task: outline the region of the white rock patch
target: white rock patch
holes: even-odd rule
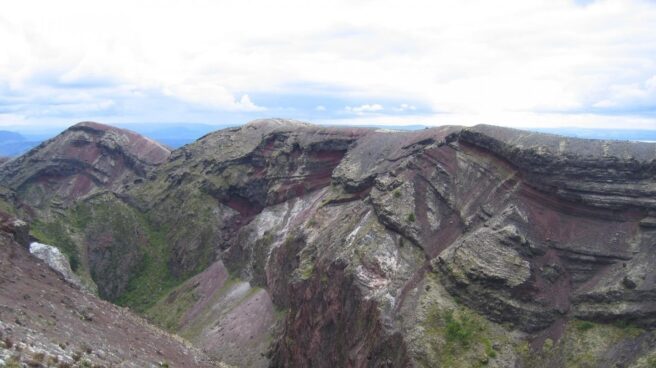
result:
[[[54,270],[61,274],[64,278],[68,282],[82,288],[83,286],[80,279],[72,270],[66,256],[56,247],[36,242],[31,242],[29,250],[31,254],[42,260]]]

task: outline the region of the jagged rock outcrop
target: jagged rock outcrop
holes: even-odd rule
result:
[[[0,231],[4,232],[7,235],[11,236],[14,241],[27,249],[29,246],[29,224],[1,210],[0,211]]]
[[[206,267],[216,252],[229,248],[235,238],[236,231],[268,206],[274,205],[330,185],[332,172],[353,142],[359,137],[368,133],[367,129],[344,129],[324,128],[304,123],[274,119],[255,121],[238,128],[224,130],[209,134],[196,142],[173,152],[170,160],[159,168],[150,180],[130,192],[146,211],[152,212],[155,224],[168,226],[167,238],[172,245],[171,271],[178,275],[187,275],[196,270]]]
[[[89,193],[71,202],[60,215],[61,232],[35,223],[44,236],[69,240],[79,248],[83,264],[105,297],[133,307],[165,327],[177,331],[214,356],[236,366],[391,367],[409,366],[440,367],[560,367],[580,365],[583,359],[593,366],[640,366],[656,360],[656,277],[650,272],[656,261],[656,144],[580,140],[490,126],[433,128],[412,132],[323,127],[272,118],[213,133],[171,153],[170,157],[127,185],[105,186],[106,193]],[[15,186],[15,203],[29,199],[29,193]],[[245,345],[250,353],[238,354]]]

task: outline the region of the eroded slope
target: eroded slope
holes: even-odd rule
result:
[[[36,258],[30,255],[23,245],[15,242],[24,236],[21,229],[14,226],[16,220],[2,213],[3,226],[0,230],[0,340],[0,361],[7,366],[14,366],[18,363],[33,367],[50,366],[84,367],[89,366],[158,367],[167,365],[177,367],[218,367],[200,352],[181,340],[150,325],[146,321],[124,309],[103,301],[65,281],[61,275]]]

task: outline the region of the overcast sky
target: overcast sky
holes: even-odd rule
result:
[[[365,1],[210,1],[195,0],[175,1],[30,1],[4,1],[0,6],[0,125],[37,124],[65,125],[86,119],[108,123],[153,122],[242,123],[258,117],[285,117],[321,123],[352,124],[423,124],[427,125],[487,123],[520,127],[559,127],[566,126],[656,129],[656,1],[584,1],[562,0],[528,1]]]

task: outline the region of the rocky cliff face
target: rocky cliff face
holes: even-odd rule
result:
[[[88,272],[104,297],[132,307],[220,359],[235,366],[390,367],[412,366],[489,367],[650,366],[656,361],[656,280],[650,271],[656,262],[656,144],[579,140],[489,126],[436,128],[413,132],[327,128],[277,119],[251,122],[243,127],[214,132],[140,171],[136,169],[96,191],[69,198],[69,205],[46,224],[37,214],[36,235],[51,238],[49,244],[68,243],[79,252],[82,273]],[[5,179],[18,202],[40,203],[16,181]],[[23,177],[20,158],[7,164],[13,168],[5,178]],[[67,150],[50,144],[29,153],[37,157],[42,150]],[[61,193],[70,193],[68,184],[60,184]]]

